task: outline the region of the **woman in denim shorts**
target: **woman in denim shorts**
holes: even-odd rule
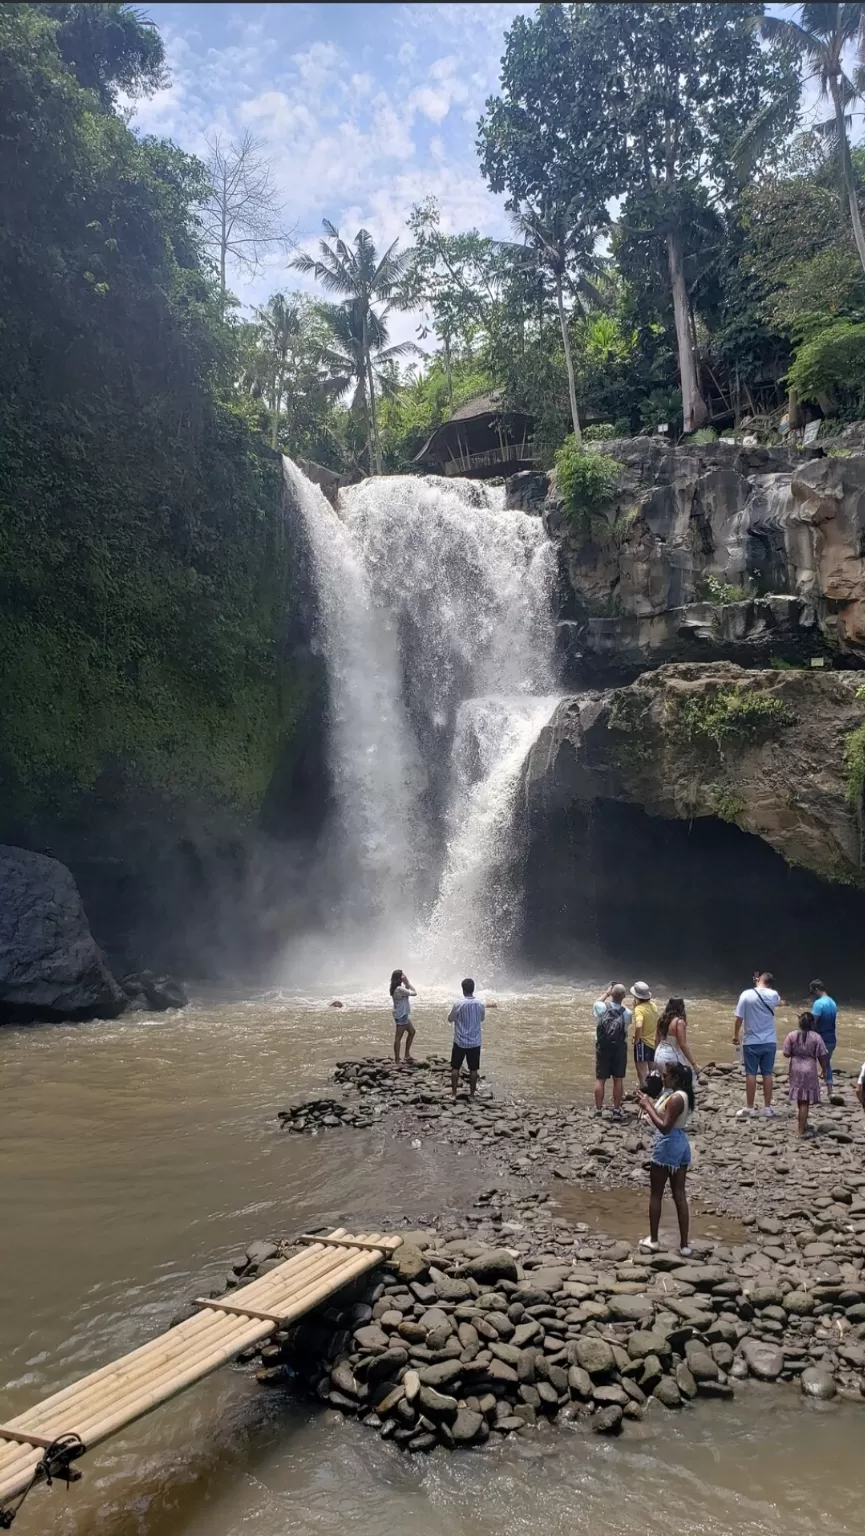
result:
[[[680,1236],[680,1253],[687,1258],[692,1251],[689,1245],[689,1212],[686,1193],[686,1179],[691,1160],[691,1150],[686,1128],[694,1109],[693,1075],[689,1067],[679,1062],[665,1063],[661,1069],[663,1091],[656,1102],[646,1094],[637,1094],[641,1108],[656,1130],[650,1171],[649,1236],[641,1241],[640,1247],[653,1252],[659,1249],[658,1235],[664,1192],[668,1179],[677,1214]]]

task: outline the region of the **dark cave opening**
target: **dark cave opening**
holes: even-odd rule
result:
[[[713,817],[685,822],[651,817],[639,807],[601,800],[589,808],[575,805],[557,810],[533,824],[525,866],[524,955],[529,964],[572,974],[576,966],[591,974],[614,972],[628,982],[639,973],[674,989],[710,985],[733,989],[748,984],[756,966],[772,968],[786,997],[803,997],[810,979],[817,974],[848,998],[865,998],[860,955],[865,924],[865,892],[825,882],[809,872],[791,867],[763,841]]]

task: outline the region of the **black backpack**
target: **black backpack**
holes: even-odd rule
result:
[[[627,1032],[627,1023],[624,1006],[607,1001],[605,1005],[605,1015],[598,1020],[597,1034],[598,1040],[610,1046],[621,1046],[626,1042]]]

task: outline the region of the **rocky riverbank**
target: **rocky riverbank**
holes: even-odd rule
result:
[[[410,1451],[481,1443],[494,1434],[523,1434],[558,1417],[580,1420],[597,1433],[617,1434],[651,1410],[682,1408],[697,1397],[729,1398],[747,1378],[796,1385],[805,1397],[865,1402],[865,1122],[848,1078],[838,1075],[838,1092],[814,1114],[815,1137],[799,1144],[790,1117],[741,1121],[742,1078],[735,1069],[708,1069],[700,1080],[690,1181],[695,1204],[738,1221],[742,1240],[719,1242],[702,1236],[695,1216],[692,1258],[667,1250],[651,1255],[559,1212],[553,1193],[570,1185],[574,1212],[596,1187],[646,1189],[651,1134],[633,1111],[620,1123],[581,1110],[487,1098],[449,1103],[446,1063],[434,1058],[407,1070],[374,1059],[338,1065],[341,1098],[293,1107],[282,1120],[298,1134],[331,1133],[360,1122],[415,1141],[462,1146],[504,1181],[482,1192],[471,1211],[404,1234],[403,1248],[356,1292],[267,1345],[259,1379],[291,1382]]]

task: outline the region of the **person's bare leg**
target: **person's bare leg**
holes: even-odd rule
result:
[[[459,1069],[452,1069],[451,1074],[452,1098],[455,1102],[457,1095],[459,1080]]]
[[[624,1087],[624,1079],[620,1078],[613,1078],[613,1106],[616,1110],[621,1109],[623,1101]]]
[[[688,1247],[689,1233],[689,1210],[686,1193],[686,1186],[687,1168],[682,1167],[671,1171],[670,1176],[671,1191],[677,1214],[680,1236],[680,1246],[684,1248]]]
[[[810,1107],[809,1102],[800,1100],[797,1105],[798,1119],[798,1133],[800,1137],[806,1136]]]
[[[476,1093],[477,1083],[479,1074],[477,1070],[473,1071],[470,1070],[469,1075],[469,1081],[470,1097],[474,1098]]]
[[[410,1023],[405,1032],[406,1036],[405,1059],[406,1062],[412,1061],[411,1050],[416,1031]]]
[[[394,1044],[394,1058],[396,1063],[399,1064],[400,1058],[400,1047],[401,1033],[399,1028],[395,1029]]]
[[[762,1085],[764,1104],[767,1107],[771,1106],[773,1096],[774,1078],[772,1074],[762,1076]]]
[[[646,1061],[636,1060],[635,1065],[640,1087],[643,1090],[649,1069],[649,1065]]]
[[[650,1237],[652,1242],[658,1242],[659,1228],[664,1190],[669,1172],[666,1167],[653,1163],[650,1167],[650,1189],[649,1212]]]
[[[605,1094],[605,1080],[600,1079],[596,1079],[594,1089],[594,1097],[595,1107],[597,1111],[601,1111],[603,1107]]]
[[[745,1083],[746,1093],[746,1104],[749,1109],[753,1109],[754,1105],[756,1090],[756,1075],[752,1076],[746,1075]]]

